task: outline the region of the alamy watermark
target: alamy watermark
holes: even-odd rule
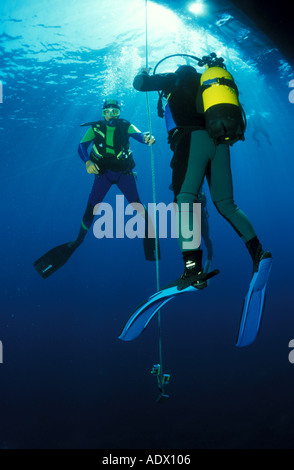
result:
[[[288,358],[290,363],[293,364],[294,364],[294,340],[292,340],[294,339],[290,340],[288,347],[292,349],[289,354]]]
[[[3,344],[1,340],[0,343],[0,364],[3,363]]]
[[[294,104],[294,90],[292,90],[289,94],[289,99],[290,103]],[[289,82],[289,87],[294,88],[294,79]]]
[[[155,238],[155,230],[159,238],[180,238],[184,249],[189,250],[194,250],[199,248],[201,241],[201,203],[181,203],[180,205],[173,203],[167,205],[164,203],[148,203],[146,213],[146,209],[141,203],[134,203],[124,206],[124,195],[116,195],[115,212],[111,204],[102,202],[96,205],[93,212],[94,216],[99,216],[93,226],[93,232],[95,237],[99,239],[106,238],[122,238],[126,237],[130,239],[147,237],[150,238]]]
[[[3,85],[1,80],[0,83],[0,103],[3,103]]]

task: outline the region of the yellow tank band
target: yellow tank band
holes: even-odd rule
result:
[[[221,84],[216,82],[211,84],[208,88],[203,91],[202,95],[203,99],[204,111],[205,112],[213,106],[221,104],[231,104],[239,107],[239,102],[236,90],[226,85]],[[204,72],[201,77],[201,86],[205,86],[205,82],[224,78],[233,82],[234,83],[232,75],[226,70],[220,67],[211,67]]]

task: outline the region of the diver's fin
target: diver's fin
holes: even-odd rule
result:
[[[265,292],[272,264],[272,258],[266,258],[260,261],[258,271],[254,273],[246,296],[244,301],[242,314],[241,318],[236,346],[239,347],[244,347],[254,342],[259,332],[261,323],[265,298]]]
[[[143,239],[143,248],[144,246],[145,259],[149,261],[156,261],[156,238],[146,237],[144,238]],[[158,259],[160,259],[160,248],[159,241],[157,238],[158,254]]]
[[[196,292],[198,289],[191,284],[186,283],[186,287],[184,287],[182,278],[180,278],[175,281],[151,296],[137,308],[131,316],[120,334],[119,339],[126,341],[131,341],[139,336],[145,329],[155,315],[163,306],[177,295],[192,292]],[[220,271],[216,270],[201,276],[201,278],[204,282],[208,279],[219,273]]]
[[[52,249],[45,254],[36,261],[33,264],[37,272],[45,279],[48,277],[64,265],[68,260],[76,249],[78,245],[73,242],[71,242],[64,244],[60,245]]]
[[[166,303],[174,298],[174,296],[170,296],[170,297],[153,301],[148,299],[140,306],[136,310],[130,317],[119,337],[120,340],[127,341],[131,341],[137,338],[145,329],[149,323],[156,314]]]

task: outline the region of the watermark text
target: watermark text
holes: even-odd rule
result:
[[[294,339],[290,340],[289,344],[289,348],[293,348],[292,349],[289,354],[288,358],[290,363],[293,364],[294,364],[294,340],[292,340]]]
[[[3,344],[1,340],[0,343],[0,364],[3,363]]]
[[[179,204],[171,203],[167,205],[163,203],[149,203],[146,209],[141,203],[134,203],[124,206],[124,196],[116,195],[116,202],[114,210],[111,204],[102,202],[96,205],[94,208],[93,214],[98,217],[93,226],[93,232],[95,237],[99,239],[106,238],[122,238],[126,237],[130,239],[139,238],[155,238],[155,232],[159,239],[176,238],[181,240],[184,249],[193,250],[199,248],[201,241],[201,203],[183,203]]]
[[[294,104],[294,90],[292,90],[289,94],[289,99],[290,103]],[[289,87],[294,88],[294,79],[289,82]]]

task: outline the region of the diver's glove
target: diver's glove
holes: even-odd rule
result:
[[[144,140],[145,144],[146,144],[150,146],[154,144],[155,143],[155,139],[152,135],[151,137],[149,132],[145,132],[143,135]]]
[[[89,159],[86,163],[86,169],[88,174],[99,174],[99,169],[98,165],[94,163],[90,160]]]
[[[139,70],[138,74],[144,74],[149,75],[149,74],[152,69],[153,68],[147,67],[143,67]]]

